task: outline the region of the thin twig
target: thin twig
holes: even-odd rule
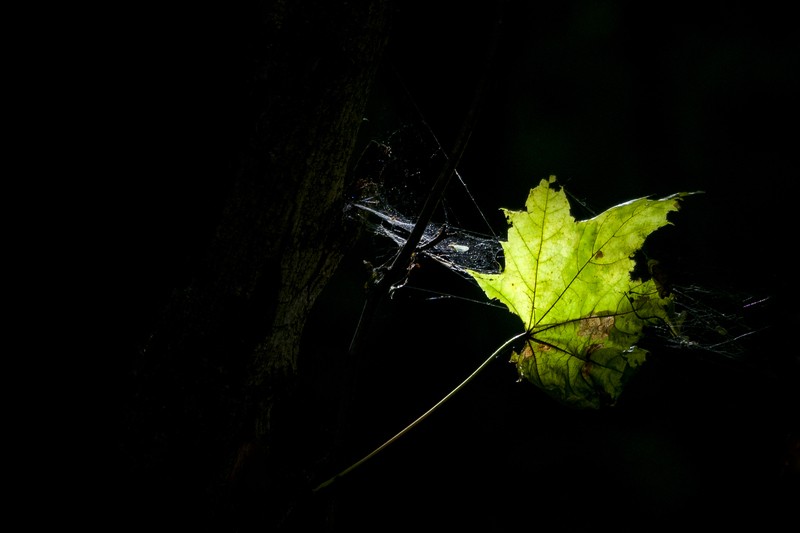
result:
[[[332,458],[334,462],[341,454],[347,431],[347,418],[354,400],[359,371],[363,339],[369,330],[377,308],[393,287],[402,281],[408,274],[408,270],[415,252],[436,208],[439,204],[461,158],[465,150],[476,122],[479,107],[490,71],[491,62],[495,56],[502,20],[502,9],[500,9],[487,51],[486,65],[481,74],[473,94],[473,98],[453,147],[426,200],[411,232],[389,267],[370,288],[349,348],[348,358],[342,371],[341,383],[342,385],[336,433],[334,437]]]

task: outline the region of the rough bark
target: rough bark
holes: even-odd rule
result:
[[[302,493],[310,465],[298,445],[303,402],[298,397],[300,339],[309,312],[340,260],[349,240],[342,223],[345,177],[366,101],[387,37],[388,11],[385,0],[340,3],[319,1],[265,3],[252,27],[253,75],[249,88],[251,128],[248,145],[232,168],[236,176],[205,257],[186,286],[176,289],[136,365],[137,383],[131,430],[138,442],[133,445],[146,498],[143,506],[205,525],[215,523],[228,530],[269,529],[287,525],[286,519],[296,504],[295,488]]]

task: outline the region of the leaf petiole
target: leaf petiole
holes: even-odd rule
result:
[[[452,397],[481,372],[494,359],[520,339],[529,335],[528,331],[517,334],[508,340],[496,350],[475,370],[465,379],[433,406],[403,429],[364,457],[344,470],[314,488],[312,492],[316,492],[330,485],[339,478],[349,473],[376,455],[381,451],[397,440],[421,422]]]

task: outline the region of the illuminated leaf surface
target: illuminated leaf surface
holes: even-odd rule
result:
[[[671,296],[661,297],[654,281],[631,279],[635,264],[633,256],[651,232],[670,223],[666,218],[669,212],[678,210],[680,199],[690,193],[680,193],[661,199],[640,198],[615,206],[589,220],[577,221],[570,215],[570,206],[564,191],[555,187],[555,180],[552,176],[530,191],[525,211],[503,210],[509,223],[508,238],[503,244],[505,267],[500,274],[470,272],[488,297],[500,301],[521,319],[529,336],[523,348],[512,356],[520,375],[560,400],[579,407],[598,407],[615,403],[632,373],[644,362],[647,351],[636,346],[648,321],[668,320],[667,309],[671,302]]]

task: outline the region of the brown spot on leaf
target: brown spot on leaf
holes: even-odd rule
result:
[[[615,320],[613,316],[604,316],[602,317],[590,317],[585,319],[580,322],[578,330],[578,334],[584,337],[588,337],[592,340],[604,339],[608,338],[609,332],[614,325]]]
[[[586,358],[589,359],[594,352],[603,347],[603,344],[591,344],[587,349],[586,354]]]

